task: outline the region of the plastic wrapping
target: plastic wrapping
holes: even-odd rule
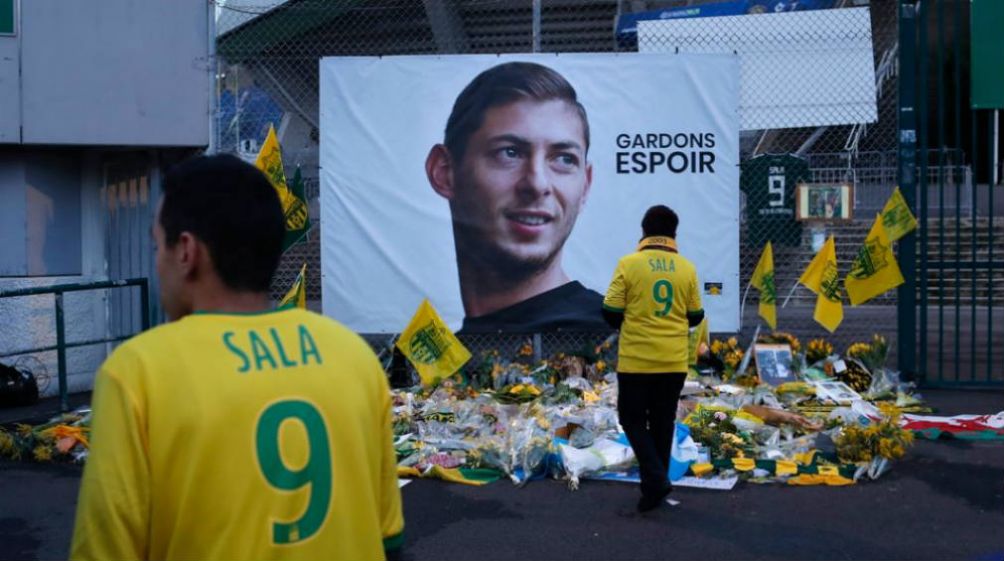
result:
[[[558,441],[557,446],[565,469],[565,473],[571,489],[578,489],[580,478],[588,474],[603,471],[612,471],[627,470],[635,461],[635,456],[630,446],[619,440],[608,438],[598,440],[591,446],[585,449],[578,449],[563,441]]]

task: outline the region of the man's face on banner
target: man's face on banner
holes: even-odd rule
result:
[[[469,139],[461,161],[453,163],[453,183],[451,209],[459,246],[468,251],[477,251],[477,260],[488,260],[512,271],[516,276],[545,267],[556,258],[569,235],[589,192],[592,170],[586,159],[586,141],[582,118],[573,106],[562,100],[522,100],[491,108],[486,111],[482,125]]]

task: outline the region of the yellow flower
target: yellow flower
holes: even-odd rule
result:
[[[738,341],[736,337],[730,337],[727,342],[729,346],[734,348],[738,346]]]
[[[0,428],[0,455],[7,455],[11,453],[14,448],[14,444],[13,437],[8,433]]]
[[[52,460],[52,451],[50,447],[45,445],[39,445],[34,449],[33,454],[35,460],[39,462],[47,462]]]
[[[724,361],[728,367],[735,369],[741,364],[743,357],[743,351],[737,349],[729,352],[725,357]]]
[[[606,365],[605,361],[601,360],[600,360],[595,364],[597,371],[601,372],[605,372],[606,370]]]
[[[723,439],[727,441],[732,444],[739,445],[743,444],[743,440],[735,434],[731,433],[723,433],[722,435]]]
[[[528,342],[523,344],[518,353],[521,356],[529,356],[533,354],[533,346]]]
[[[541,390],[537,388],[538,387],[531,385],[529,385],[524,388],[529,392],[529,393],[535,396],[539,396],[541,394]]]
[[[589,404],[597,402],[600,398],[598,394],[592,391],[587,390],[583,392],[582,396],[585,403]]]
[[[509,391],[510,394],[517,394],[522,392],[524,388],[524,384],[517,384],[512,387]]]

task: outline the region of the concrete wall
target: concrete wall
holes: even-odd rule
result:
[[[15,143],[20,141],[20,95],[19,72],[18,38],[8,36],[0,36],[0,143]]]
[[[80,211],[75,230],[64,235],[79,242],[80,275],[54,276],[0,278],[0,290],[78,282],[105,280],[104,223],[101,195],[101,162],[99,153],[72,153],[72,158],[79,163],[79,173],[71,190],[64,184],[55,192],[58,197],[77,197]],[[53,295],[40,296],[0,299],[0,354],[54,344],[56,339]],[[104,338],[107,330],[107,291],[66,294],[64,303],[67,341],[77,341]],[[108,350],[105,344],[67,351],[69,388],[73,391],[82,391],[91,388],[94,373]],[[52,351],[31,355],[41,361],[51,378],[46,395],[56,395],[58,391],[56,353]],[[15,189],[1,181],[11,177],[11,165],[2,165],[4,158],[0,157],[0,209],[6,209]],[[52,152],[18,152],[18,161],[29,161],[39,158],[53,160]],[[14,364],[21,356],[0,358],[6,364]],[[47,183],[50,187],[62,183],[62,179],[54,180],[50,177]],[[36,179],[36,183],[42,184],[43,179]],[[10,163],[9,151],[6,160]]]
[[[204,0],[178,0],[155,2],[136,0],[102,0],[98,2],[66,2],[62,0],[33,0],[20,2],[20,33],[14,38],[0,38],[0,143],[20,143],[41,145],[200,146],[208,145],[211,84],[209,52],[209,22],[213,7]]]

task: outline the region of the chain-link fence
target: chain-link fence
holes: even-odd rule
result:
[[[315,273],[320,271],[318,188],[319,59],[324,56],[542,52],[737,52],[741,58],[742,121],[741,142],[742,175],[741,286],[746,286],[766,240],[774,244],[779,328],[805,338],[825,335],[840,349],[875,332],[886,334],[894,353],[896,329],[895,292],[856,308],[845,307],[844,324],[831,336],[811,319],[815,296],[799,287],[785,307],[779,307],[825,236],[834,235],[842,273],[858,250],[875,215],[895,186],[898,53],[896,1],[824,0],[800,3],[818,8],[807,26],[737,25],[737,18],[706,17],[679,18],[681,8],[699,16],[700,11],[743,2],[590,0],[217,0],[218,61],[217,150],[254,156],[272,122],[279,131],[287,170],[299,165],[308,184],[314,232],[286,255],[275,283],[277,294],[290,284],[304,260]],[[795,185],[802,181],[853,184],[853,220],[827,223],[824,231],[795,220]],[[836,101],[807,106],[787,97],[824,83]],[[749,0],[744,9],[748,13],[794,9],[795,2]],[[756,323],[756,292],[752,291],[744,307],[743,336],[749,338]],[[311,275],[307,299],[320,300],[320,274]],[[492,347],[502,349],[508,342],[498,338]],[[575,346],[571,339],[557,346]]]

